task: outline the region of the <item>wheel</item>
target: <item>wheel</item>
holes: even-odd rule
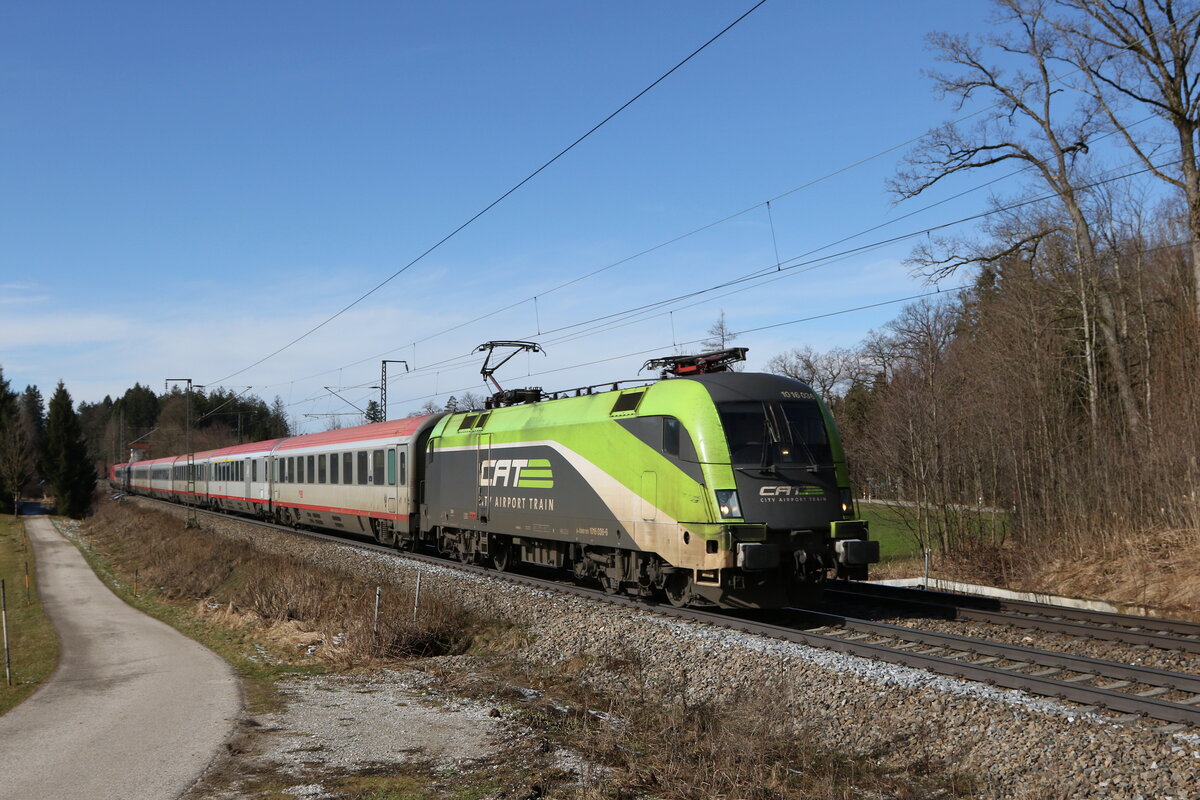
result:
[[[620,581],[612,577],[606,571],[602,571],[598,577],[600,585],[603,590],[606,594],[615,595],[620,591]]]
[[[497,571],[504,572],[508,571],[512,568],[513,558],[512,545],[508,541],[496,539],[493,543],[491,557],[492,565]]]
[[[691,576],[685,572],[676,572],[668,575],[663,584],[664,593],[672,606],[679,607],[685,606],[691,597]]]

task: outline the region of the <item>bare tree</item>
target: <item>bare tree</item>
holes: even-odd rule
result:
[[[1200,322],[1200,142],[1200,71],[1196,62],[1197,45],[1200,40],[1200,5],[1186,0],[1057,0],[1058,6],[1074,13],[1054,21],[1069,45],[1072,62],[1086,77],[1085,88],[1111,125],[1150,172],[1178,190],[1186,200],[1192,258],[1194,311]],[[1147,112],[1166,122],[1174,134],[1176,159],[1162,156],[1160,142],[1152,137],[1139,137],[1124,112],[1128,109],[1139,116]]]
[[[434,400],[427,400],[413,416],[422,415],[429,415],[443,412],[445,409],[444,405],[438,403]]]
[[[728,326],[723,308],[717,319],[707,331],[708,337],[701,342],[701,346],[707,350],[720,350],[728,348],[738,336]]]
[[[996,0],[1005,32],[985,39],[987,49],[1020,59],[1028,67],[1009,76],[986,58],[985,47],[968,37],[939,33],[929,38],[940,60],[950,65],[953,71],[933,73],[938,93],[956,98],[958,109],[976,98],[991,102],[975,126],[967,131],[952,122],[930,132],[906,160],[908,166],[899,173],[891,186],[903,198],[911,198],[956,174],[1007,164],[1020,165],[1052,192],[1064,214],[1061,225],[1074,243],[1080,304],[1084,314],[1085,330],[1090,332],[1092,302],[1098,311],[1094,322],[1104,346],[1107,363],[1129,430],[1140,430],[1143,418],[1128,373],[1117,310],[1100,277],[1099,261],[1087,210],[1087,181],[1082,166],[1091,139],[1101,131],[1104,120],[1098,103],[1066,99],[1050,67],[1053,60],[1063,58],[1062,34],[1046,18],[1046,0]],[[978,259],[951,257],[927,263],[935,275],[944,275]],[[1031,231],[1027,241],[1012,243],[1016,250],[1049,234],[1049,230]]]
[[[457,399],[457,411],[476,411],[484,408],[484,398],[476,393],[468,391]]]
[[[15,515],[18,510],[21,490],[34,473],[34,464],[28,439],[23,426],[18,424],[8,424],[0,433],[0,481],[12,491]]]
[[[823,353],[804,345],[773,357],[766,365],[767,371],[787,376],[807,383],[818,391],[827,405],[837,396],[843,395],[853,384],[864,377],[863,362],[856,352],[845,348],[835,347]]]

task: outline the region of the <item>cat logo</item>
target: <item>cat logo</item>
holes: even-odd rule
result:
[[[548,459],[497,459],[482,461],[479,479],[479,486],[510,487],[540,489],[554,488],[553,473]]]
[[[764,486],[759,489],[759,497],[820,497],[824,496],[824,491],[821,487],[812,485],[798,486],[777,485],[775,486]]]

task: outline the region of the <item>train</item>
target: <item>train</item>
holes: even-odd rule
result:
[[[113,489],[301,527],[362,535],[403,550],[434,550],[447,557],[504,571],[524,564],[557,570],[612,593],[685,605],[731,608],[779,608],[818,601],[828,579],[866,579],[869,565],[879,561],[879,546],[855,511],[843,448],[829,409],[807,383],[772,374],[735,372],[725,367],[744,356],[744,347],[722,351],[669,358],[660,378],[543,394],[539,388],[499,392],[480,410],[445,412],[115,465],[108,476]]]

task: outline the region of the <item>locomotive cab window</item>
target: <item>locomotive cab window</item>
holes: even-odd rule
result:
[[[741,401],[717,404],[733,464],[816,466],[827,466],[832,462],[832,457],[823,415],[816,401],[792,401],[778,402]]]

